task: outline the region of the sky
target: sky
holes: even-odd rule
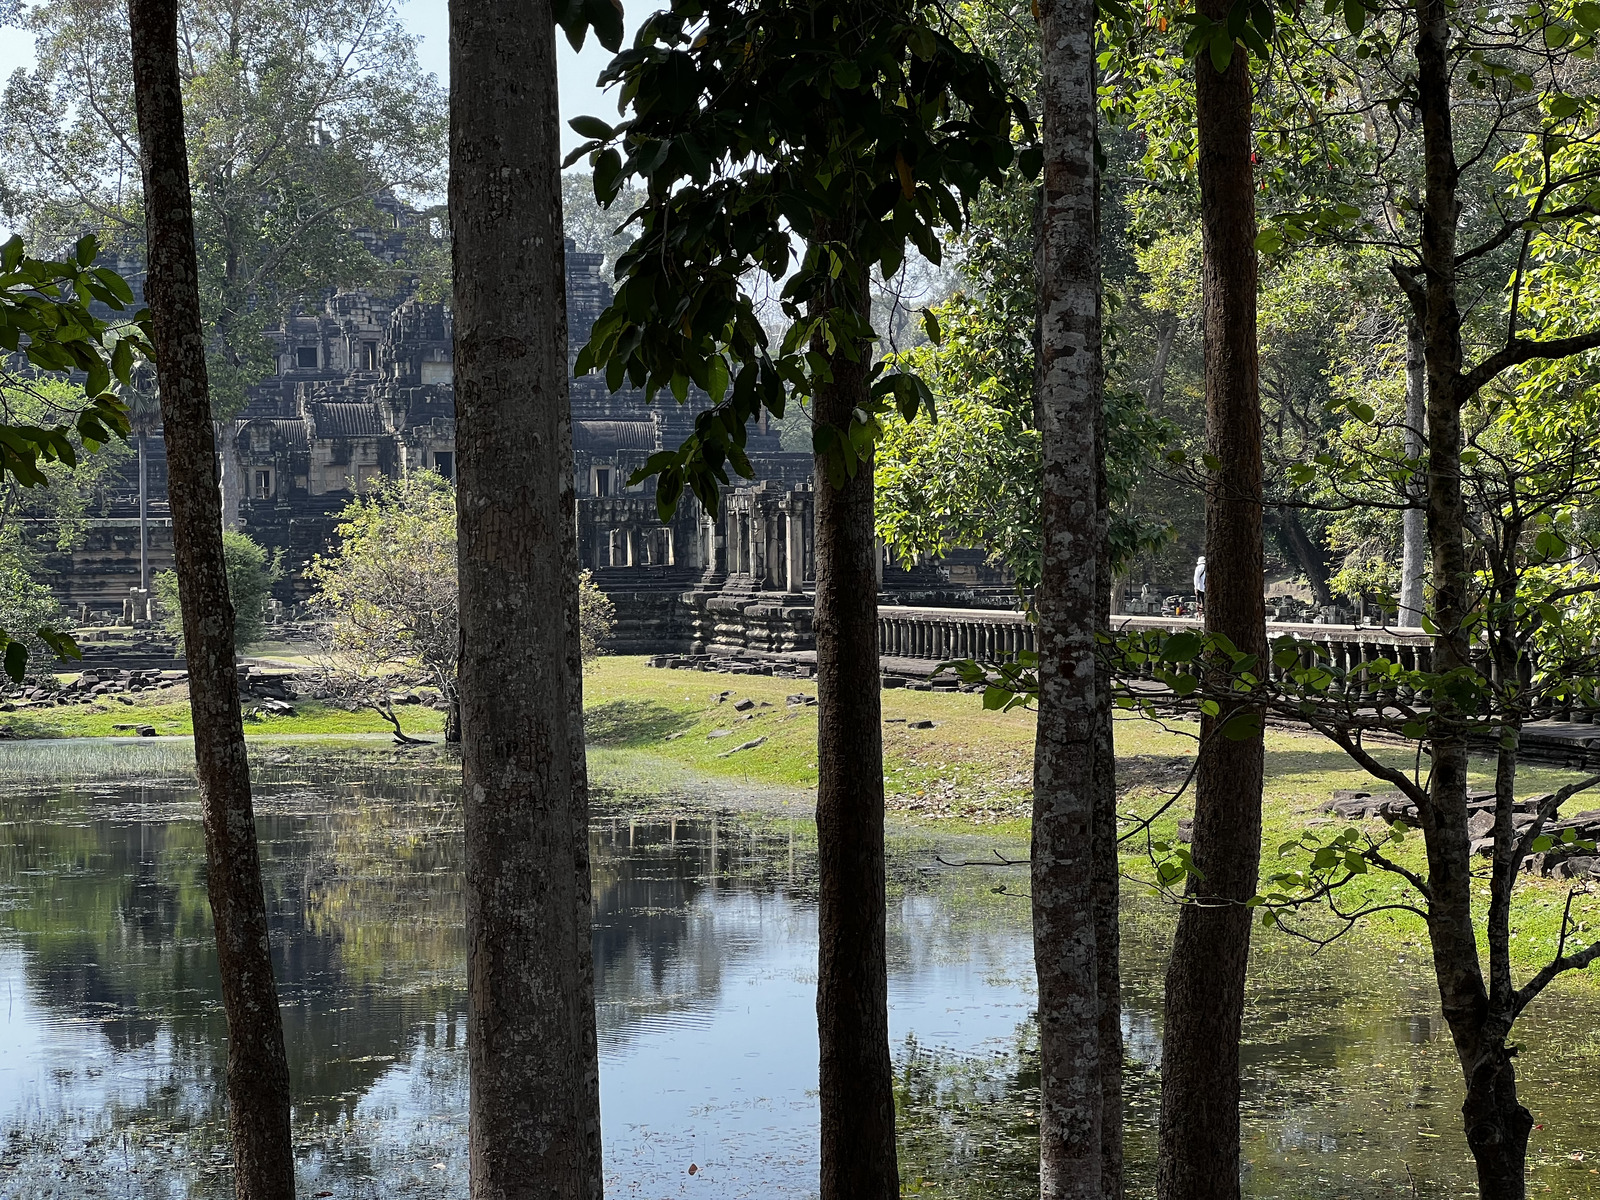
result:
[[[582,141],[565,123],[569,118],[590,113],[614,122],[616,111],[614,93],[608,97],[594,83],[611,56],[590,36],[582,52],[574,52],[564,36],[557,34],[559,85],[563,124],[563,146],[569,149]],[[421,65],[448,85],[448,0],[411,0],[401,3],[398,11],[407,28],[419,38],[418,55]],[[31,66],[34,60],[32,38],[13,28],[0,28],[0,80],[8,77],[16,68]],[[628,4],[627,38],[631,38],[640,16],[654,5]]]

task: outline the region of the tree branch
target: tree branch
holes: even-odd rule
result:
[[[1462,388],[1460,396],[1463,400],[1471,396],[1501,373],[1513,367],[1535,359],[1555,359],[1586,352],[1600,347],[1600,330],[1593,330],[1587,333],[1570,337],[1541,340],[1516,338],[1461,376]]]

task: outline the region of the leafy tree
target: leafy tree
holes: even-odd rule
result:
[[[0,550],[0,628],[20,631],[9,644],[18,646],[37,659],[53,649],[44,638],[28,631],[51,629],[59,622],[60,606],[48,588],[38,582],[17,564],[14,557]],[[11,678],[20,683],[23,677],[20,672]]]
[[[265,608],[273,585],[282,578],[281,553],[270,557],[265,549],[243,532],[228,530],[222,536],[228,594],[234,610],[234,646],[241,651],[260,641],[265,630]],[[163,613],[166,628],[174,637],[183,638],[183,625],[179,577],[175,571],[164,571],[156,577],[158,603]]]
[[[394,264],[361,228],[393,234],[396,219],[378,203],[395,191],[425,195],[442,187],[444,96],[435,79],[423,74],[391,0],[276,0],[248,5],[235,0],[192,0],[184,5],[182,73],[206,333],[216,408],[225,413],[242,403],[245,389],[276,369],[263,333],[296,302],[337,286],[401,287],[412,272]],[[90,229],[120,254],[143,257],[143,201],[139,180],[140,135],[134,113],[126,6],[109,0],[52,0],[23,8],[17,22],[36,39],[37,65],[12,74],[0,110],[0,213],[42,243],[68,242]]]
[[[46,482],[29,487],[10,474],[0,481],[0,545],[25,569],[36,573],[41,569],[40,555],[50,550],[69,551],[81,545],[92,514],[104,503],[132,453],[120,437],[91,448],[85,447],[80,434],[69,426],[64,435],[75,452],[73,464],[58,459],[37,464]],[[9,420],[36,428],[53,425],[82,411],[87,402],[82,388],[62,378],[38,377],[29,381],[25,392],[14,388],[3,393]]]
[[[149,352],[147,314],[141,311],[131,321],[114,323],[97,316],[90,306],[97,302],[114,313],[126,311],[133,294],[126,281],[108,268],[95,266],[99,246],[92,236],[78,240],[69,258],[54,262],[27,256],[22,239],[15,235],[0,246],[0,355],[0,455],[0,482],[10,497],[15,488],[31,489],[49,485],[51,464],[76,467],[80,450],[93,451],[128,433],[127,412],[114,391],[114,382],[129,383],[136,353]],[[71,637],[43,624],[17,638],[0,625],[0,651],[7,676],[20,681],[27,666],[28,638],[64,657],[80,657]],[[83,371],[86,380],[81,392],[44,381],[52,373]]]
[[[581,656],[585,664],[605,653],[605,644],[611,635],[615,625],[615,606],[593,580],[591,571],[583,571],[579,578],[579,623]]]
[[[1392,548],[1423,477],[1432,587],[1423,624],[1435,640],[1428,670],[1383,661],[1352,673],[1299,645],[1275,646],[1269,683],[1260,676],[1264,657],[1213,641],[1173,650],[1188,677],[1173,684],[1216,706],[1246,690],[1279,713],[1307,721],[1414,804],[1427,861],[1396,864],[1385,841],[1354,832],[1278,880],[1301,903],[1374,869],[1393,872],[1414,895],[1394,902],[1426,920],[1446,1019],[1462,1062],[1464,1130],[1484,1197],[1522,1197],[1530,1116],[1518,1099],[1510,1032],[1521,1011],[1554,978],[1600,955],[1575,948],[1566,929],[1550,964],[1519,987],[1509,968],[1510,915],[1518,869],[1561,803],[1592,783],[1579,779],[1551,797],[1549,812],[1517,814],[1514,789],[1522,724],[1587,692],[1592,666],[1582,638],[1551,633],[1573,619],[1581,629],[1591,580],[1557,565],[1583,561],[1588,437],[1562,415],[1581,416],[1599,335],[1582,300],[1594,248],[1593,53],[1600,8],[1467,9],[1421,0],[1416,3],[1302,10],[1278,30],[1277,86],[1261,88],[1258,189],[1268,217],[1257,242],[1273,270],[1310,247],[1383,263],[1403,299],[1373,306],[1389,326],[1371,342],[1388,346],[1385,391],[1336,394],[1319,453],[1285,465],[1286,483],[1321,506],[1345,508],[1333,526]],[[1361,744],[1369,730],[1403,734],[1428,752],[1429,776],[1394,770]],[[1497,786],[1492,804],[1477,818],[1469,801],[1467,763],[1472,742],[1492,746]],[[1469,822],[1493,818],[1479,844],[1491,857],[1487,922],[1475,922]],[[1189,23],[1191,49],[1264,36],[1206,15]],[[1180,121],[1170,119],[1164,143],[1180,173],[1189,153]],[[1221,669],[1234,689],[1202,691],[1205,671]],[[1173,91],[1152,83],[1152,129]],[[1335,905],[1339,921],[1372,910]],[[1425,422],[1415,415],[1425,390]]]
[[[422,668],[454,709],[459,631],[455,497],[453,485],[433,472],[418,472],[353,498],[339,515],[338,544],[330,555],[314,557],[306,577],[320,589],[314,602],[329,621],[328,651],[356,679],[379,673],[377,684],[386,700],[389,684],[385,674],[397,668]]]
[[[459,741],[458,689],[459,603],[456,490],[452,483],[432,471],[419,471],[354,497],[339,514],[338,543],[330,555],[314,557],[306,576],[319,590],[314,602],[328,622],[324,673],[339,692],[371,704],[399,729],[388,699],[392,671],[420,668],[431,677],[452,710],[445,737]],[[615,622],[615,608],[586,571],[578,580],[582,658],[586,663],[600,654]]]
[[[744,431],[764,408],[780,418],[791,395],[809,403],[818,476],[816,529],[819,729],[819,1017],[823,1200],[899,1195],[887,1027],[882,787],[873,512],[873,456],[882,416],[896,408],[910,418],[930,398],[924,381],[870,358],[880,333],[872,324],[872,278],[893,279],[906,260],[908,241],[935,265],[943,259],[938,229],[963,223],[963,204],[1011,164],[1013,121],[1031,137],[1033,119],[1006,89],[995,63],[958,45],[941,9],[917,3],[861,4],[851,0],[681,0],[648,20],[603,77],[620,83],[627,115],[616,127],[589,116],[573,122],[591,156],[597,199],[609,206],[627,179],[640,177],[648,193],[638,212],[640,237],[620,260],[616,296],[578,357],[578,369],[686,400],[692,382],[712,399],[685,444],[655,454],[642,473],[656,476],[658,506],[670,513],[686,485],[714,513],[731,466],[749,477]],[[775,348],[761,319],[762,280],[782,280],[776,303],[789,327]]]

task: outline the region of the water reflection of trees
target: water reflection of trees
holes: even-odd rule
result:
[[[793,888],[803,887],[815,858],[808,844],[797,851],[793,824],[760,825],[717,818],[668,817],[622,817],[598,820],[591,834],[594,893],[594,951],[601,1041],[614,1045],[663,1022],[691,1020],[715,1007],[727,968],[762,948],[762,928],[776,907],[787,912]]]
[[[459,1006],[460,902],[454,875],[459,859],[459,831],[433,837],[429,822],[442,803],[436,790],[410,784],[382,789],[382,803],[354,802],[331,778],[282,794],[265,785],[259,825],[275,962],[280,981],[298,1115],[311,1122],[345,1116],[388,1064],[404,1056],[420,1022]],[[201,837],[189,789],[130,787],[118,816],[75,795],[6,796],[0,810],[13,834],[0,849],[0,880],[13,898],[6,920],[24,948],[28,987],[57,1017],[97,1023],[115,1051],[152,1046],[160,1029],[170,1030],[174,1072],[219,1073],[225,1054]],[[214,1117],[223,1097],[207,1088]]]

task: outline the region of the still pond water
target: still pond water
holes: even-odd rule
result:
[[[223,1035],[193,789],[182,781],[45,784],[13,780],[0,789],[0,1197],[220,1198],[231,1193],[220,1098]],[[681,797],[602,797],[593,827],[602,1096],[608,1196],[806,1198],[816,1191],[814,828],[805,820],[723,814]],[[259,820],[292,1072],[302,1195],[339,1198],[466,1197],[465,1058],[459,799],[444,771],[281,764],[259,773]],[[1396,960],[1335,948],[1318,957],[1271,937],[1259,939],[1247,1027],[1247,1195],[1258,1197],[1457,1196],[1470,1190],[1452,1056],[1417,949]],[[891,840],[890,998],[907,1192],[941,1196],[1028,1197],[1037,1082],[1027,901],[995,892],[997,872],[938,864],[991,848],[901,830]],[[1600,1005],[1551,996],[1522,1029],[1524,1089],[1536,1117],[1534,1195],[1600,1197]],[[1160,1037],[1160,976],[1170,915],[1131,900],[1125,918],[1131,1192],[1149,1195]]]

